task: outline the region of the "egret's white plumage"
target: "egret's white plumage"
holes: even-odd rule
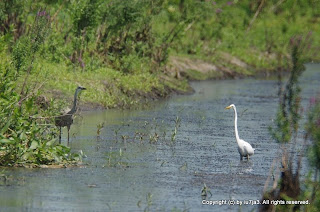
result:
[[[254,153],[254,148],[247,142],[239,138],[237,126],[237,113],[236,108],[234,104],[232,104],[228,106],[224,109],[229,109],[233,108],[235,115],[234,120],[235,124],[235,133],[236,139],[238,146],[238,151],[240,155],[240,160],[244,159],[243,158],[243,157],[247,157],[248,160],[250,155],[251,157]]]

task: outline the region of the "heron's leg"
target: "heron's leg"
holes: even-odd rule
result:
[[[247,155],[247,159],[249,162],[249,155]]]
[[[59,130],[59,144],[61,144],[61,130],[62,130],[60,125]]]
[[[67,142],[69,146],[69,136],[70,126],[71,125],[67,126],[68,134],[68,142]]]
[[[240,153],[240,161],[244,160],[243,159],[242,155]]]

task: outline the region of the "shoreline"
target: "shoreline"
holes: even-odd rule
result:
[[[182,81],[187,80],[187,90],[181,90],[172,88],[168,86],[165,86],[165,90],[161,92],[160,90],[154,89],[150,92],[137,95],[139,100],[136,104],[124,106],[106,107],[101,104],[94,102],[82,101],[81,105],[82,111],[93,111],[97,110],[99,111],[109,109],[130,109],[139,108],[143,104],[150,102],[153,102],[166,99],[171,97],[174,95],[189,95],[194,93],[193,89],[190,85],[191,82],[202,81],[209,81],[232,80],[248,78],[262,78],[264,79],[272,77],[276,77],[277,73],[275,69],[270,68],[265,70],[254,70],[250,65],[245,63],[241,61],[241,69],[244,65],[250,68],[249,73],[242,73],[237,70],[233,70],[226,65],[222,66],[207,62],[203,60],[196,59],[194,63],[190,60],[185,58],[179,58],[182,60],[188,60],[188,63],[182,66],[180,62],[176,67],[172,67],[172,63],[169,62],[170,69],[166,67],[166,75],[163,74],[158,77],[163,79],[165,81],[175,80]],[[209,67],[216,68],[211,70],[207,68]],[[282,74],[288,74],[287,70]],[[175,61],[177,57],[172,57]],[[198,69],[193,69],[198,66]],[[241,60],[237,59],[239,61]]]

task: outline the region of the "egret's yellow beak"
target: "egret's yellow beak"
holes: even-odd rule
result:
[[[228,106],[224,109],[230,109],[231,107],[232,106]]]

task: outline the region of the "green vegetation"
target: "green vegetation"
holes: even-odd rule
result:
[[[280,67],[288,67],[288,47],[290,38],[295,35],[311,31],[316,34],[320,32],[318,11],[320,6],[315,0],[301,1],[229,1],[217,2],[213,1],[169,0],[152,1],[146,0],[104,1],[100,0],[72,1],[52,1],[40,0],[35,3],[30,1],[2,1],[0,16],[1,23],[0,28],[1,43],[8,47],[6,58],[14,63],[19,70],[25,64],[24,58],[30,56],[33,52],[25,52],[23,48],[30,44],[24,35],[32,33],[33,21],[39,10],[48,18],[46,38],[43,45],[34,47],[41,53],[31,59],[35,71],[29,75],[28,86],[32,87],[42,82],[42,93],[49,98],[61,98],[62,95],[71,96],[75,87],[80,84],[90,89],[83,96],[83,101],[87,102],[90,107],[99,105],[106,108],[115,107],[130,107],[144,100],[164,97],[173,90],[185,92],[189,90],[186,79],[203,79],[253,75],[259,72],[271,72]],[[177,68],[171,57],[189,60],[189,66]],[[18,79],[21,87],[25,78],[23,74]],[[215,65],[216,70],[212,67],[203,67],[203,63]],[[319,45],[319,38],[315,36],[314,44]],[[41,35],[35,42],[41,42]],[[313,55],[313,59],[320,59]]]
[[[61,164],[77,162],[81,159],[79,155],[71,154],[69,148],[62,145],[55,145],[57,129],[51,125],[40,125],[39,120],[31,117],[35,115],[46,117],[52,117],[57,111],[54,106],[54,102],[43,102],[38,93],[39,88],[35,88],[32,90],[26,91],[23,95],[18,93],[16,79],[19,75],[18,71],[15,71],[14,65],[7,60],[0,60],[0,72],[1,76],[0,87],[0,117],[1,121],[0,126],[0,166],[11,166],[15,165],[22,166],[36,166],[42,164]],[[6,58],[4,50],[0,54],[2,58]]]
[[[279,107],[276,119],[273,127],[270,127],[270,132],[273,139],[277,142],[281,144],[281,160],[277,161],[281,166],[280,175],[275,177],[275,183],[271,191],[264,193],[263,200],[282,200],[286,201],[299,200],[309,200],[311,205],[287,204],[276,206],[272,204],[266,205],[261,205],[260,211],[294,211],[300,209],[308,210],[311,209],[315,211],[319,208],[319,199],[314,196],[319,193],[318,178],[319,167],[314,163],[317,161],[318,141],[317,134],[320,133],[315,131],[318,127],[318,121],[317,106],[310,109],[309,115],[309,119],[307,123],[307,130],[305,134],[303,144],[299,138],[303,111],[301,103],[301,89],[299,85],[299,78],[305,70],[304,65],[308,59],[309,50],[312,44],[311,34],[310,33],[305,36],[297,36],[292,38],[290,42],[291,60],[292,65],[288,81],[283,89],[281,82],[281,72],[279,72],[279,78],[280,82],[279,91]],[[309,136],[313,141],[310,151],[311,153],[309,157],[312,165],[316,168],[315,175],[315,180],[307,182],[304,189],[300,184],[300,172],[302,164],[302,157],[305,152],[301,152],[297,157],[297,145],[305,147]],[[316,185],[311,192],[309,187],[312,185]],[[299,159],[294,160],[295,156]],[[315,104],[315,98],[312,103]],[[288,143],[292,143],[291,147]]]
[[[309,161],[313,169],[315,169],[311,172],[314,176],[312,181],[310,176],[310,181],[307,183],[308,187],[308,191],[307,189],[304,195],[312,201],[312,205],[310,205],[309,210],[311,211],[315,211],[319,210],[320,206],[320,176],[319,178],[320,162],[320,101],[319,97],[317,98],[310,98],[310,106],[309,110],[307,126],[306,125],[307,134],[310,139],[312,143],[309,149]]]
[[[78,162],[80,159],[79,155],[71,154],[70,148],[60,145],[55,145],[56,135],[56,129],[52,129],[52,125],[47,125],[46,122],[52,118],[45,119],[41,126],[37,117],[52,117],[57,111],[53,106],[54,102],[49,102],[43,101],[39,95],[39,90],[43,84],[41,84],[36,87],[29,87],[27,83],[31,72],[35,71],[34,64],[35,58],[39,56],[39,51],[48,33],[48,18],[44,12],[39,12],[35,18],[33,25],[30,29],[30,32],[22,36],[12,47],[12,61],[6,56],[8,51],[5,43],[1,44],[0,55],[5,59],[0,61],[0,72],[1,76],[0,87],[0,101],[1,105],[0,112],[0,166],[37,166],[43,164],[62,164]],[[17,81],[21,75],[24,75],[23,83],[18,86]]]

